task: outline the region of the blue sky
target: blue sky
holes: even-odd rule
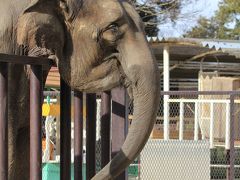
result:
[[[182,18],[178,21],[174,27],[170,23],[159,26],[160,32],[159,31],[159,36],[166,37],[179,37],[186,31],[191,29],[191,27],[195,25],[197,21],[197,19],[201,16],[210,17],[214,15],[214,13],[218,8],[218,3],[222,0],[198,0],[198,2],[194,4],[190,4],[185,7],[184,8],[182,12],[183,12]]]

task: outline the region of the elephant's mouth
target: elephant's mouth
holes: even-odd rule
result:
[[[105,55],[103,59],[103,62],[108,61],[113,59],[117,59],[119,62],[119,55],[120,55],[119,51],[115,48],[112,48],[106,51],[107,52],[109,53],[105,54]]]
[[[110,54],[106,55],[103,59],[103,62],[108,61],[112,59],[116,59],[119,60],[119,55],[120,55],[118,50],[114,49],[113,49]]]

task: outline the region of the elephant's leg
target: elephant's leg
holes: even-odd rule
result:
[[[20,178],[16,176],[16,160],[17,154],[16,143],[19,125],[21,124],[26,126],[28,121],[26,117],[28,109],[25,105],[25,102],[29,100],[24,96],[25,92],[27,87],[25,87],[26,83],[26,79],[24,77],[24,70],[23,66],[15,65],[9,65],[9,77],[8,86],[9,84],[8,91],[8,150],[9,176],[9,180],[15,180]]]
[[[9,125],[8,132],[8,166],[9,166],[8,170],[9,176],[9,180],[16,180],[16,175],[15,177],[16,173],[16,143],[17,133],[16,126],[15,128],[13,124],[12,126],[12,122],[10,122],[11,120],[9,119],[9,123],[8,127]]]
[[[18,135],[16,141],[16,157],[17,155],[16,164],[16,175],[17,177],[21,177],[21,180],[28,180],[29,178],[29,165],[30,141],[30,136],[29,127],[24,127],[26,128],[23,128],[18,131]]]

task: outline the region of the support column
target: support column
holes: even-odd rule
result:
[[[42,77],[43,75],[42,70],[42,66],[36,65],[32,66],[31,65],[30,84],[30,179],[39,180],[43,179],[42,178],[42,140],[41,136],[42,120],[42,102],[43,84]]]
[[[8,112],[7,105],[8,107],[7,96],[8,78],[7,63],[0,63],[0,179],[3,180],[7,180],[8,178],[8,117]]]
[[[128,126],[128,121],[126,107],[126,92],[124,88],[117,88],[113,90],[112,91],[112,154],[112,158],[118,153],[124,142],[127,134]],[[127,170],[126,170],[115,179],[117,180],[127,180]]]
[[[234,100],[236,96],[233,94],[231,94],[230,97],[230,149],[228,150],[226,150],[227,162],[227,163],[229,166],[227,169],[227,180],[234,180],[235,178],[234,174],[235,174],[234,166],[235,156],[234,138],[235,134],[234,129],[235,131],[234,125],[234,121],[236,117],[235,114],[236,111],[235,106]]]
[[[88,180],[92,178],[95,175],[96,171],[96,164],[95,160],[96,155],[95,151],[96,147],[96,94],[87,94],[86,101],[86,143],[86,179]]]
[[[74,92],[74,180],[82,180],[83,178],[82,173],[82,169],[83,153],[82,155],[83,149],[83,94],[80,92]]]
[[[110,137],[111,119],[111,92],[107,91],[108,92],[103,92],[101,96],[101,168],[103,168],[110,160]]]
[[[163,78],[164,83],[164,87],[163,88],[164,91],[169,91],[170,87],[169,82],[170,84],[169,75],[170,71],[169,70],[170,59],[169,50],[169,46],[167,45],[165,45],[163,51],[163,68],[164,76],[163,74],[164,80]],[[169,95],[164,95],[164,103],[163,108],[164,106],[164,140],[168,140],[169,138],[169,106],[168,99],[169,101]]]
[[[62,180],[71,179],[71,89],[61,78],[60,87],[61,85],[60,105],[60,179]]]

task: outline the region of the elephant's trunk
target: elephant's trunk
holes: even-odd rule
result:
[[[128,42],[122,42],[121,47],[117,50],[125,57],[120,58],[121,64],[126,75],[131,82],[131,87],[133,91],[134,105],[134,111],[132,123],[125,141],[120,151],[99,173],[92,178],[94,180],[104,180],[113,179],[117,177],[139,154],[143,148],[149,137],[156,119],[156,114],[158,106],[160,93],[159,74],[158,68],[154,58],[147,44],[145,37],[140,33],[136,35],[135,39],[126,38]]]

